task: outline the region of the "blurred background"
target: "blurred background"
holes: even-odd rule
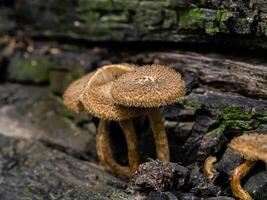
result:
[[[234,199],[228,184],[230,172],[244,160],[227,149],[227,143],[234,137],[247,132],[267,133],[267,62],[266,58],[267,38],[267,2],[259,0],[208,0],[204,1],[188,0],[45,0],[0,0],[0,196],[0,200],[53,199],[187,199]],[[186,85],[186,97],[175,104],[160,109],[170,143],[171,161],[187,168],[189,172],[180,186],[166,191],[155,192],[148,189],[143,193],[128,186],[129,180],[105,171],[98,163],[95,146],[98,120],[87,113],[76,114],[70,111],[63,105],[62,94],[70,83],[98,67],[113,63],[133,63],[139,65],[156,63],[168,65],[183,75]],[[138,136],[140,152],[142,162],[146,162],[148,158],[155,158],[155,147],[147,118],[143,117],[134,121]],[[258,166],[244,182],[246,190],[253,191],[255,199],[267,199],[267,174],[262,162]],[[122,164],[127,164],[127,148],[121,131],[116,124],[112,124],[111,131],[112,144],[116,158]],[[203,174],[203,162],[210,155],[216,155],[218,160],[216,165],[217,175],[213,182],[208,183]]]

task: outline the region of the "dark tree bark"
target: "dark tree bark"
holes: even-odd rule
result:
[[[244,46],[251,48],[258,47],[265,48],[266,36],[266,22],[267,4],[263,1],[230,1],[226,0],[212,1],[170,1],[130,0],[126,1],[118,0],[74,0],[70,1],[52,0],[46,1],[16,0],[12,3],[2,2],[0,18],[0,32],[10,31],[16,34],[20,29],[26,35],[38,37],[56,37],[82,39],[90,41],[161,41],[191,43],[211,43]]]

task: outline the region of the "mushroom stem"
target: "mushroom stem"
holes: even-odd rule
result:
[[[128,120],[123,121],[119,122],[119,124],[122,129],[126,139],[128,148],[129,166],[123,166],[117,163],[117,162],[114,158],[111,147],[110,146],[109,133],[109,129],[110,121],[100,120],[100,122],[98,128],[98,134],[96,140],[97,153],[99,157],[100,162],[109,170],[115,173],[121,174],[126,176],[130,176],[131,175],[135,172],[138,167],[139,163],[139,158],[137,148],[137,140],[132,121]]]
[[[230,181],[231,188],[235,196],[241,200],[252,200],[252,197],[245,191],[243,189],[240,182],[240,179],[245,176],[254,165],[255,165],[256,161],[246,160],[243,164],[239,165],[233,172],[231,178],[231,183]]]
[[[217,158],[214,156],[208,156],[204,163],[204,173],[207,177],[210,182],[213,178],[216,172],[216,169],[215,169],[213,164],[217,161]]]
[[[98,158],[100,162],[103,166],[107,167],[107,163],[105,161],[104,150],[103,146],[104,147],[103,141],[104,139],[104,135],[105,135],[102,130],[103,127],[101,126],[104,126],[104,121],[102,120],[100,120],[98,128],[98,134],[96,136],[96,149],[98,157]]]
[[[139,163],[139,158],[138,147],[137,138],[134,126],[132,120],[124,120],[118,122],[120,126],[123,131],[124,135],[126,139],[128,151],[128,157],[130,169],[130,173],[132,174],[138,169]]]
[[[157,158],[162,161],[170,161],[169,148],[167,136],[164,126],[163,122],[160,115],[160,110],[157,108],[152,108],[148,114],[150,125],[151,126],[155,141],[157,154]]]

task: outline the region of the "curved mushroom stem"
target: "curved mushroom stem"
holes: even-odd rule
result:
[[[126,139],[128,151],[128,157],[130,169],[130,173],[133,174],[138,168],[139,164],[139,160],[138,145],[137,138],[134,127],[133,122],[130,120],[124,120],[118,122],[123,131],[124,134]]]
[[[150,123],[154,137],[155,141],[157,154],[157,158],[162,161],[170,161],[169,148],[167,136],[164,126],[163,122],[160,115],[160,110],[157,108],[152,108],[149,113],[148,115]]]
[[[216,169],[215,169],[213,164],[217,161],[217,158],[214,156],[208,156],[205,161],[204,164],[204,173],[207,177],[210,182],[213,179],[216,172]]]
[[[254,161],[246,160],[243,164],[239,165],[233,172],[231,178],[231,183],[230,181],[231,188],[235,196],[241,200],[252,200],[252,197],[245,191],[243,189],[240,182],[240,179],[248,173],[251,168],[255,165],[256,161]]]
[[[109,127],[110,121],[100,120],[100,122],[98,128],[98,134],[96,139],[97,141],[97,151],[99,158],[100,162],[109,170],[115,173],[127,176],[131,176],[137,169],[139,165],[139,158],[137,144],[137,139],[132,121],[128,120],[123,121],[119,122],[119,124],[122,129],[126,139],[128,148],[129,166],[123,166],[117,163],[117,162],[114,158],[111,147],[110,148],[109,133]]]

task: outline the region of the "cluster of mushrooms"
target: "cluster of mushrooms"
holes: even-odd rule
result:
[[[101,67],[77,80],[68,87],[63,96],[65,105],[70,109],[75,112],[87,111],[100,119],[96,141],[97,154],[102,165],[108,170],[121,175],[130,176],[136,171],[140,163],[139,159],[137,138],[132,119],[139,116],[147,115],[149,120],[155,141],[157,154],[157,159],[164,161],[170,161],[169,147],[166,133],[160,115],[159,107],[176,102],[185,95],[185,86],[180,74],[173,69],[162,65],[153,64],[140,67],[130,64],[113,64]],[[252,200],[251,196],[242,188],[240,181],[241,178],[246,175],[255,164],[258,159],[267,163],[267,134],[261,134],[253,133],[251,134],[245,134],[233,139],[228,146],[235,152],[245,157],[246,161],[235,169],[232,174],[230,185],[234,195],[241,200]],[[117,121],[123,132],[127,143],[129,166],[121,166],[115,159],[111,147],[109,133],[109,126],[111,121]],[[209,156],[204,163],[204,172],[209,180],[213,180],[215,170],[212,163],[216,162],[216,157]]]
[[[180,74],[173,69],[162,65],[153,64],[140,67],[129,64],[113,64],[101,67],[94,72],[90,73],[75,81],[68,87],[63,96],[65,105],[70,109],[78,113],[85,110],[100,119],[96,141],[96,147],[98,156],[101,163],[105,168],[115,173],[127,176],[131,176],[137,169],[140,164],[138,150],[137,138],[132,118],[144,115],[148,116],[155,141],[156,146],[157,158],[162,161],[169,161],[170,159],[168,142],[166,133],[160,115],[159,107],[165,105],[173,103],[179,100],[185,94],[185,86]],[[127,143],[129,166],[122,166],[115,160],[110,143],[109,130],[110,121],[117,121],[124,134]]]

